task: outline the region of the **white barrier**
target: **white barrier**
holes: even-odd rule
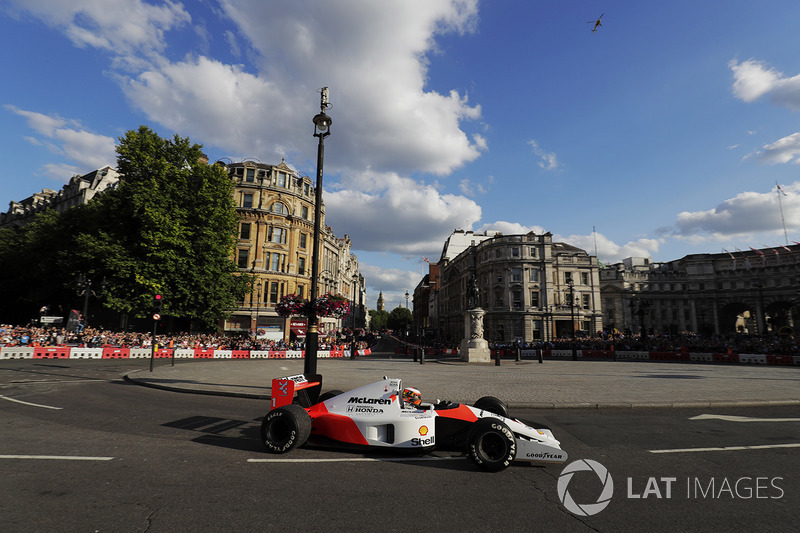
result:
[[[767,365],[766,355],[762,354],[739,354],[739,363],[758,364],[762,364]]]
[[[649,360],[649,352],[645,351],[617,351],[616,354],[617,359]]]
[[[102,359],[103,348],[89,348],[75,347],[70,349],[69,359]]]
[[[303,357],[303,352],[298,350],[293,350],[289,351],[286,351],[286,358],[289,359],[302,359]],[[319,356],[319,351],[318,354]]]
[[[129,358],[150,358],[151,354],[151,348],[131,348],[129,352]]]
[[[34,347],[11,346],[8,346],[0,348],[0,359],[33,359]]]
[[[232,350],[224,350],[216,349],[214,352],[214,359],[231,359],[232,357]]]
[[[173,353],[175,358],[193,359],[195,354],[195,349],[175,349]]]
[[[250,353],[249,358],[252,359],[265,359],[269,358],[269,353],[271,353],[267,350],[251,350]]]
[[[551,350],[551,356],[554,357],[572,357],[572,351],[570,350],[562,350],[556,349],[558,350]],[[577,351],[580,352],[580,350]]]
[[[713,353],[690,353],[690,361],[707,362],[713,362]]]

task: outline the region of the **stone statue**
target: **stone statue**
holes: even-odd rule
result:
[[[470,339],[483,339],[483,323],[482,316],[474,314],[470,317]]]
[[[479,290],[475,276],[472,276],[468,282],[467,293],[467,308],[471,309],[480,308],[480,294]]]

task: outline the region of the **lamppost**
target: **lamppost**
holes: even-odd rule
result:
[[[308,376],[317,374],[318,328],[318,318],[313,304],[317,297],[317,281],[319,274],[319,256],[321,221],[322,191],[324,151],[324,138],[330,135],[331,118],[324,113],[330,106],[328,99],[328,87],[323,87],[320,92],[320,113],[313,117],[313,122],[315,127],[313,136],[318,138],[317,167],[315,197],[315,210],[311,273],[310,304],[308,314],[308,329],[306,337],[306,345],[304,365],[304,374]]]
[[[262,298],[262,287],[259,281],[257,292],[256,308],[255,329],[255,338],[257,342],[258,336],[258,322],[259,318],[260,302]]]
[[[92,287],[93,280],[89,277],[82,273],[80,273],[76,281],[76,291],[79,296],[83,296],[82,316],[84,328],[88,323],[88,304],[90,295],[97,297],[105,290],[106,283],[105,278],[101,283],[101,285],[98,291],[93,290]]]
[[[408,290],[405,291],[406,309],[408,309],[408,306],[409,294]]]
[[[569,301],[571,321],[571,343],[572,357],[573,361],[577,361],[577,353],[575,345],[576,328],[575,327],[575,317],[574,308],[575,304],[574,295],[574,281],[570,278],[567,283],[568,283]]]

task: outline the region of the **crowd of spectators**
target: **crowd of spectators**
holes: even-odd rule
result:
[[[132,332],[118,332],[88,327],[80,331],[69,331],[60,327],[51,327],[0,325],[0,346],[70,346],[96,348],[105,347],[150,348],[152,344],[152,335],[148,333]],[[302,350],[305,344],[300,341],[287,342],[267,339],[257,339],[248,335],[228,335],[175,333],[156,335],[156,343],[161,348],[172,348],[176,349],[189,348],[243,350]],[[320,338],[318,350],[328,350],[337,345],[334,338]],[[358,341],[358,350],[367,348],[367,341]]]

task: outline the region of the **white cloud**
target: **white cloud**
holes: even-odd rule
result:
[[[757,159],[766,164],[782,164],[791,163],[800,164],[800,131],[782,138],[770,144],[764,145],[761,150],[754,154]]]
[[[658,251],[663,241],[658,239],[643,238],[620,245],[614,242],[600,232],[588,235],[572,235],[566,236],[554,235],[554,241],[560,241],[582,249],[591,255],[595,255],[595,248],[598,259],[607,264],[619,262],[628,257],[653,257]]]
[[[39,18],[49,26],[61,30],[78,48],[87,46],[106,50],[115,55],[124,56],[142,52],[147,53],[163,50],[165,46],[164,33],[169,30],[191,22],[191,17],[182,4],[168,0],[157,6],[138,0],[60,0],[56,2],[49,0],[8,0],[9,6],[19,12],[27,12]]]
[[[732,237],[742,237],[757,234],[761,232],[781,232],[784,221],[787,228],[800,228],[800,183],[796,182],[794,184],[782,186],[788,196],[782,198],[780,207],[775,190],[765,193],[745,192],[726,200],[715,207],[707,210],[691,212],[685,211],[678,214],[676,224],[675,235],[678,239],[705,235],[711,240],[721,240]],[[782,221],[779,207],[783,210],[784,220]]]
[[[794,111],[800,111],[800,74],[792,77],[786,77],[783,73],[768,67],[762,62],[752,59],[739,63],[733,59],[729,64],[734,76],[733,92],[735,96],[746,102],[752,102],[767,94],[774,104],[786,107]]]
[[[538,234],[542,234],[546,232],[544,228],[536,225],[532,226],[528,226],[513,222],[501,221],[496,221],[494,222],[482,224],[476,231],[482,234],[488,230],[497,231],[505,235],[520,235],[532,232]]]
[[[542,168],[546,170],[555,170],[559,168],[559,163],[556,154],[551,152],[547,152],[541,148],[536,140],[531,140],[527,142],[532,148],[533,153],[541,160],[537,164]]]
[[[38,133],[43,138],[31,137],[26,138],[33,144],[46,147],[52,152],[66,158],[76,164],[56,163],[49,163],[42,166],[41,172],[49,176],[62,181],[67,181],[75,174],[86,172],[108,165],[116,166],[115,138],[92,133],[83,129],[77,121],[20,109],[6,104],[5,108],[26,119],[29,127]]]
[[[324,198],[328,223],[335,227],[337,234],[350,234],[359,250],[389,252],[405,255],[433,255],[440,250],[445,239],[455,228],[468,226],[481,217],[481,208],[474,202],[462,196],[440,193],[432,187],[392,173],[383,174],[367,171],[356,177],[351,189],[327,192]]]

